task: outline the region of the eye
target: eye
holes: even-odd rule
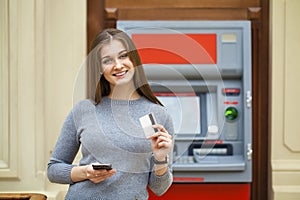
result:
[[[112,58],[106,58],[102,60],[102,64],[105,65],[112,64],[113,60]]]
[[[126,52],[127,53],[122,53],[119,57],[120,59],[124,59],[128,57],[128,53]]]

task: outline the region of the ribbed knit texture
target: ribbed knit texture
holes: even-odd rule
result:
[[[144,98],[136,100],[112,100],[105,97],[100,104],[96,106],[89,100],[83,100],[76,105],[69,114],[66,119],[48,165],[48,177],[51,182],[66,184],[71,184],[65,199],[76,200],[131,200],[136,199],[143,200],[148,199],[147,185],[156,195],[161,195],[168,189],[172,182],[171,163],[167,173],[159,177],[153,172],[153,163],[151,163],[151,141],[146,140],[143,130],[139,122],[139,118],[151,112],[153,113],[158,123],[163,125],[167,129],[170,134],[173,134],[173,126],[171,118],[164,107],[153,103]],[[87,165],[95,162],[106,163],[111,163],[117,171],[115,175],[102,182],[95,184],[88,180],[75,183],[71,182],[70,175],[71,170],[74,165],[72,163],[81,145],[82,156],[79,165]]]

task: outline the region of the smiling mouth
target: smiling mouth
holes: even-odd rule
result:
[[[124,75],[129,71],[127,70],[125,71],[124,71],[117,73],[113,74],[113,76],[119,77]]]

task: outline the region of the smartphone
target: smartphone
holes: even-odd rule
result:
[[[156,124],[157,124],[156,121],[155,117],[154,117],[153,113],[150,113],[140,118],[139,119],[141,125],[143,129],[146,136],[147,137],[152,135],[157,132],[158,132],[158,129],[156,128],[151,127]]]
[[[110,164],[92,164],[93,169],[96,170],[111,170],[112,169],[112,165]]]

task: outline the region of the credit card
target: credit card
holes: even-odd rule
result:
[[[153,113],[150,113],[140,118],[139,119],[141,125],[143,129],[146,136],[147,137],[152,135],[157,132],[158,132],[158,129],[156,128],[151,127],[156,124],[157,124],[156,121],[155,117],[154,117]]]

